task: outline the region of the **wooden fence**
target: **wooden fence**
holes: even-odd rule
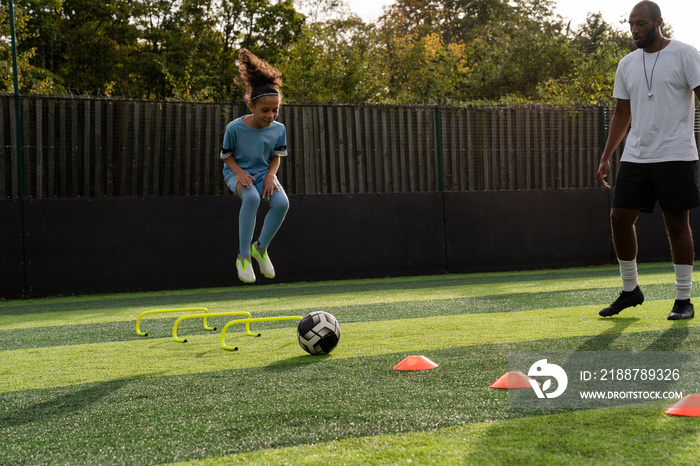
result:
[[[583,188],[596,188],[596,171],[611,108],[587,107],[567,109],[544,107],[467,108],[319,105],[283,105],[279,120],[287,126],[289,156],[284,160],[278,177],[290,194],[357,193],[386,193]],[[14,96],[0,94],[0,198],[67,198],[230,195],[221,176],[222,162],[217,158],[226,124],[244,113],[244,104],[159,102],[70,97],[20,96],[18,113]],[[18,135],[23,142],[18,150]],[[21,135],[17,123],[21,120]]]

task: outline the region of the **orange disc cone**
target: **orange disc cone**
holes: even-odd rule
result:
[[[429,359],[423,356],[415,355],[417,356],[409,356],[393,367],[393,369],[398,370],[405,370],[409,371],[414,370],[423,370],[432,369],[438,367],[438,364],[434,363]]]
[[[672,415],[694,417],[700,417],[700,393],[687,395],[673,405],[664,412],[667,414]]]
[[[503,375],[494,382],[488,387],[493,388],[504,389],[527,388],[531,388],[530,382],[531,378],[525,374],[519,371],[510,371]]]

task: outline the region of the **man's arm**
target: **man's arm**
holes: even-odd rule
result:
[[[629,100],[618,99],[614,111],[611,121],[606,145],[600,161],[598,172],[598,180],[603,187],[610,189],[610,186],[605,179],[610,168],[610,159],[617,148],[622,141],[628,129],[631,119],[631,109]],[[696,95],[700,90],[696,89]]]

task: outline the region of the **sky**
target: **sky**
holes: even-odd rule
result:
[[[607,23],[620,26],[623,30],[627,31],[627,18],[632,7],[636,4],[637,0],[624,1],[618,0],[558,0],[556,12],[566,20],[571,20],[573,28],[584,23],[588,12],[602,12],[603,18]],[[674,33],[673,38],[692,45],[700,50],[700,29],[697,24],[700,19],[700,0],[656,0],[656,3],[660,6],[664,22],[673,26]],[[391,4],[393,0],[347,0],[351,9],[366,21],[372,21],[381,15],[384,6]],[[625,24],[620,24],[621,20]]]

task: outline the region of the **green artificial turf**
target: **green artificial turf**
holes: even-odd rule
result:
[[[510,409],[507,391],[487,387],[508,369],[508,354],[514,351],[700,351],[699,321],[671,322],[665,320],[674,296],[671,264],[640,265],[640,279],[648,301],[616,318],[600,319],[596,312],[620,292],[616,266],[565,270],[398,278],[60,298],[0,302],[0,464],[274,464],[371,463],[555,464],[693,462],[700,442],[700,419],[664,415],[668,401],[629,407],[551,412]],[[325,310],[337,316],[343,330],[339,346],[328,356],[307,356],[296,343],[295,321],[257,325],[261,338],[245,336],[242,326],[229,328],[226,341],[241,348],[236,352],[221,350],[218,332],[203,331],[201,319],[184,320],[178,331],[189,343],[176,343],[170,334],[177,314],[144,317],[141,326],[150,336],[136,336],[135,319],[143,310],[202,306],[214,311],[245,310],[256,316],[301,315],[312,310]],[[395,364],[410,354],[422,354],[440,365],[434,370],[409,372],[393,370]],[[220,329],[228,318],[210,319]]]

